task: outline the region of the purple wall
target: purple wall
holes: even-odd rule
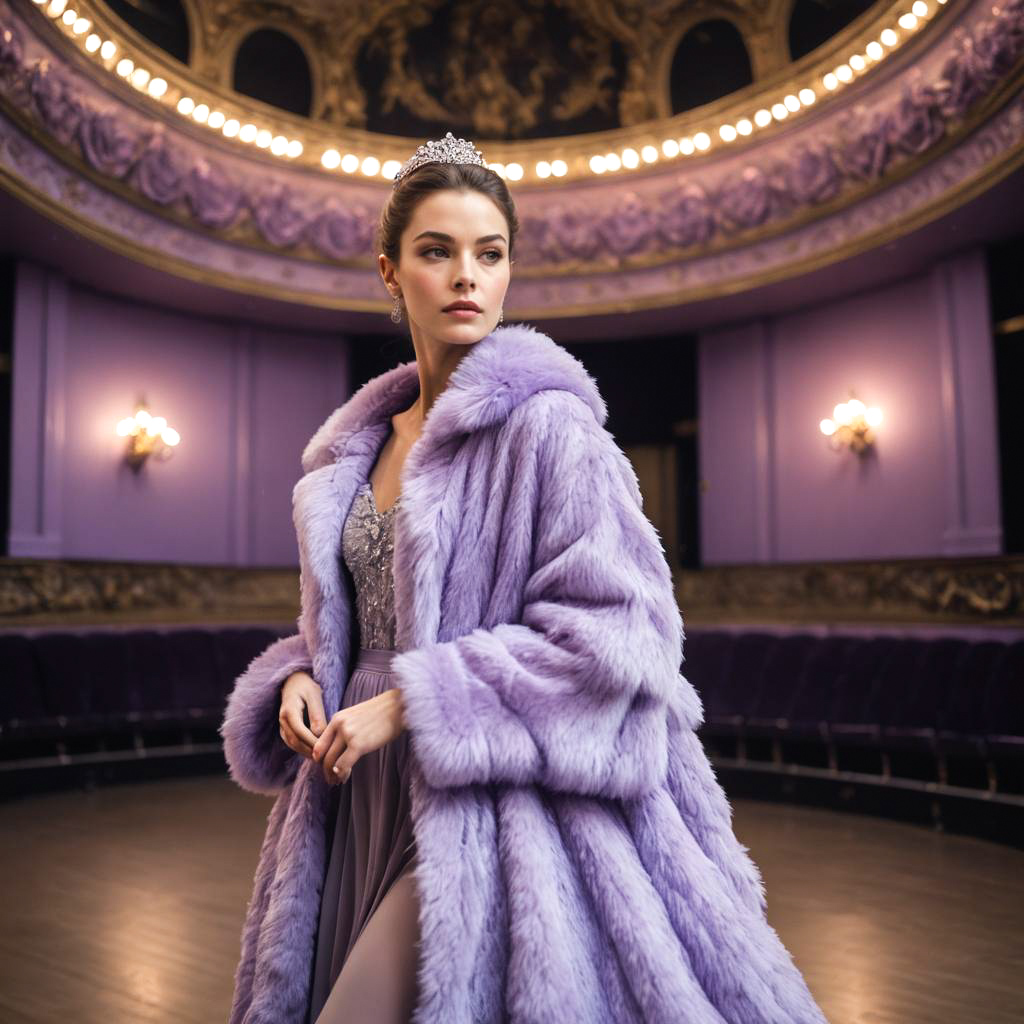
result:
[[[708,564],[1000,553],[1001,541],[992,346],[983,250],[972,249],[943,260],[926,273],[839,300],[704,333],[699,346],[703,554]],[[291,490],[300,473],[299,456],[312,431],[349,395],[346,343],[338,337],[265,328],[183,314],[94,292],[34,263],[21,262],[17,274],[14,334],[13,478],[10,555],[250,565],[296,565],[297,554],[291,516]],[[137,478],[120,460],[124,442],[113,433],[140,391],[184,438],[172,460],[148,464]],[[831,451],[817,424],[850,389],[885,412],[874,460]]]
[[[14,322],[14,387],[10,555],[17,557],[55,557],[241,565],[297,565],[298,556],[291,515],[291,490],[301,473],[300,454],[312,433],[349,394],[346,344],[339,338],[200,318],[100,294],[76,286],[57,273],[24,261],[18,265]],[[122,460],[125,440],[115,435],[116,422],[132,413],[139,393],[182,434],[182,442],[168,462],[149,460],[137,477]]]
[[[928,273],[837,301],[701,334],[699,351],[702,550],[707,564],[932,556],[1000,553],[1001,542],[993,354],[983,250],[973,249],[937,263]],[[866,403],[883,409],[875,459],[860,460],[849,452],[832,452],[817,425],[852,390]]]

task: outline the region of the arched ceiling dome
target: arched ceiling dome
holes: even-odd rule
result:
[[[193,0],[105,0],[105,6],[130,28],[188,66],[197,79],[220,85],[247,84],[241,91],[277,107],[335,125],[391,135],[432,137],[449,129],[484,141],[559,137],[628,127],[712,102],[781,70],[829,40],[874,5],[876,0],[749,0],[745,3],[670,0],[536,0],[499,5],[487,0],[299,0],[288,5],[237,0],[208,4]]]

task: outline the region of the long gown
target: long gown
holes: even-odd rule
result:
[[[408,788],[408,732],[403,732],[397,739],[358,759],[347,782],[333,785],[327,824],[329,850],[315,952],[308,1024],[408,1024],[416,999],[419,944],[418,903],[414,870],[417,862]],[[395,503],[383,513],[379,513],[368,481],[357,495],[342,531],[342,556],[354,579],[360,648],[341,703],[345,708],[373,697],[394,685],[388,666],[395,651],[394,595],[392,574]]]

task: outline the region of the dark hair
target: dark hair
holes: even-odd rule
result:
[[[503,213],[509,229],[509,257],[511,261],[515,237],[520,227],[513,201],[504,180],[493,170],[474,164],[431,163],[422,165],[402,178],[383,209],[378,228],[378,252],[382,252],[397,266],[399,262],[401,236],[411,220],[415,209],[421,200],[433,193],[442,189],[475,190],[491,199]]]

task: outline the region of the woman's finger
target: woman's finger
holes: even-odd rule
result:
[[[348,748],[344,739],[339,732],[335,731],[329,746],[322,759],[324,778],[330,784],[346,781],[343,775],[344,767],[337,771],[335,769],[345,754]]]
[[[305,724],[303,715],[306,705],[302,697],[297,694],[290,696],[284,708],[284,716],[285,722],[291,730],[298,746],[294,748],[306,756],[312,756],[312,749],[318,737]]]
[[[326,727],[326,718],[321,691],[318,687],[307,696],[306,705],[310,722],[310,729],[316,737],[321,736]]]

